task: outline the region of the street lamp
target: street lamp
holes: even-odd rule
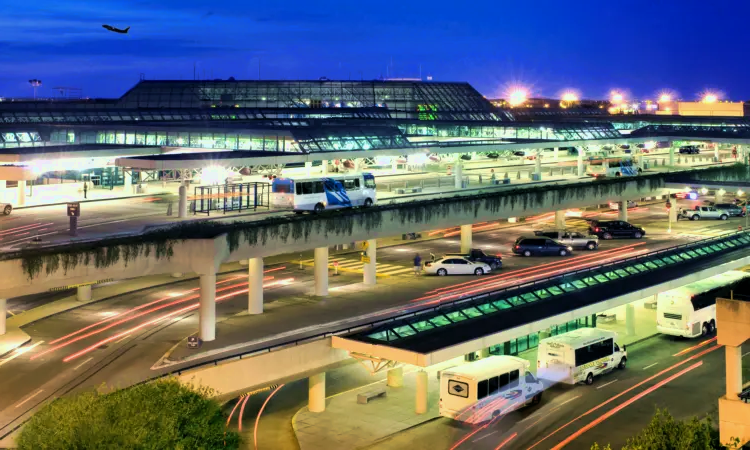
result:
[[[517,106],[521,105],[526,102],[527,98],[527,91],[521,88],[515,88],[510,92],[509,96],[508,101],[511,106]]]
[[[659,99],[659,102],[663,103],[667,103],[671,101],[671,96],[667,94],[662,94]]]
[[[715,94],[712,93],[708,93],[704,95],[703,100],[704,103],[716,103],[718,100],[718,96]]]
[[[29,84],[33,87],[34,97],[35,100],[36,98],[37,88],[42,85],[42,84],[41,80],[35,79],[31,79],[30,81],[29,79]]]

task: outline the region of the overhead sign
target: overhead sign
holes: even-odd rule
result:
[[[197,336],[189,336],[187,340],[187,347],[191,349],[196,349],[200,347],[202,343],[201,339]]]
[[[80,203],[76,202],[74,203],[68,203],[67,206],[67,215],[70,217],[79,217],[80,215]]]

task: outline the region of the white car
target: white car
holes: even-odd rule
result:
[[[680,217],[686,218],[693,221],[703,219],[712,219],[727,220],[730,216],[728,212],[722,209],[718,209],[712,206],[695,206],[694,209],[681,209],[679,213]]]
[[[435,261],[425,263],[425,273],[441,276],[452,275],[482,275],[491,272],[491,268],[488,264],[480,262],[473,262],[464,257],[452,256],[441,258]]]
[[[0,212],[4,215],[10,215],[12,211],[12,205],[8,203],[0,203]]]

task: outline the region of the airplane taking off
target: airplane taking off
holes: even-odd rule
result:
[[[130,26],[124,29],[119,29],[109,25],[104,24],[106,25],[102,25],[102,27],[110,31],[117,33],[123,34],[127,34],[130,28]]]

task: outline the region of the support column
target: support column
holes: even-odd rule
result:
[[[314,294],[317,296],[328,296],[328,247],[320,247],[314,249],[314,272],[315,286]]]
[[[628,201],[622,201],[620,202],[619,203],[619,220],[624,221],[628,221],[628,211],[627,204],[628,206]]]
[[[84,285],[86,286],[81,286],[77,287],[77,300],[80,301],[90,301],[92,297],[92,285]]]
[[[719,189],[715,194],[715,203],[722,203],[724,200],[724,194],[727,192],[723,189]]]
[[[718,144],[715,144],[714,149],[714,162],[719,162],[720,158],[719,153],[719,148]]]
[[[26,197],[26,181],[21,179],[18,183],[17,194],[18,194],[17,205],[15,206],[23,206],[25,205]]]
[[[559,149],[558,147],[554,147],[554,151],[553,155],[554,159],[555,162],[559,161]]]
[[[489,347],[485,347],[487,348],[482,348],[479,355],[480,357],[480,359],[489,358],[487,357],[491,356]]]
[[[216,309],[215,299],[216,293],[216,274],[200,275],[200,295],[199,318],[199,335],[201,340],[206,342],[215,340],[216,322],[216,317],[215,313]]]
[[[626,318],[626,331],[627,335],[631,336],[635,336],[635,313],[633,304],[628,304],[625,306],[626,310],[625,312]]]
[[[322,160],[321,162],[322,166],[321,171],[322,175],[328,175],[328,167],[329,161],[325,160]]]
[[[308,407],[309,411],[317,413],[325,411],[326,404],[325,399],[325,372],[322,372],[309,377],[308,381],[309,389],[309,402]]]
[[[387,386],[392,387],[403,387],[403,367],[397,367],[388,370],[387,375]]]
[[[460,159],[457,159],[455,165],[454,170],[455,180],[454,185],[455,189],[462,189],[463,182],[462,167],[462,163]]]
[[[396,157],[392,157],[391,162],[391,169],[392,173],[396,173],[398,169],[398,160]]]
[[[312,174],[312,162],[310,161],[306,161],[305,164],[306,176],[310,177]]]
[[[132,173],[131,171],[127,171],[123,168],[124,188],[124,193],[125,195],[129,195],[133,193],[132,184]]]
[[[675,148],[671,145],[670,144],[669,153],[669,166],[674,166],[675,164]]]
[[[541,162],[542,156],[542,151],[537,150],[535,154],[535,169],[534,173],[536,179],[533,181],[539,181],[541,180],[542,160]]]
[[[577,151],[578,151],[577,162],[577,169],[578,177],[582,177],[585,176],[585,168],[583,160],[584,154],[584,149],[581,147],[576,147]]]
[[[472,223],[467,225],[461,225],[460,230],[461,253],[469,253],[472,247],[472,233],[473,235],[472,227]]]
[[[7,303],[6,299],[0,299],[0,336],[5,334],[6,332],[6,323],[7,307]]]
[[[416,373],[416,401],[415,410],[416,414],[423,414],[427,413],[428,407],[428,380],[427,371],[421,370]]]
[[[355,158],[354,161],[354,171],[358,173],[361,172],[362,160],[363,162],[362,158]]]
[[[262,314],[264,306],[264,293],[263,289],[264,267],[263,258],[250,258],[248,261],[248,314]]]
[[[726,398],[729,400],[739,400],[738,394],[743,390],[742,367],[742,358],[741,347],[725,345],[726,375]]]
[[[178,207],[178,218],[186,218],[188,209],[187,194],[187,187],[183,184],[179,186],[178,192],[179,196]]]
[[[365,285],[375,285],[377,281],[376,262],[376,250],[377,240],[375,239],[366,240],[367,244],[366,256],[370,257],[370,262],[363,265],[363,281]]]
[[[566,211],[564,210],[557,210],[559,211],[555,211],[555,228],[558,230],[564,230],[566,226],[566,217],[565,215]]]

